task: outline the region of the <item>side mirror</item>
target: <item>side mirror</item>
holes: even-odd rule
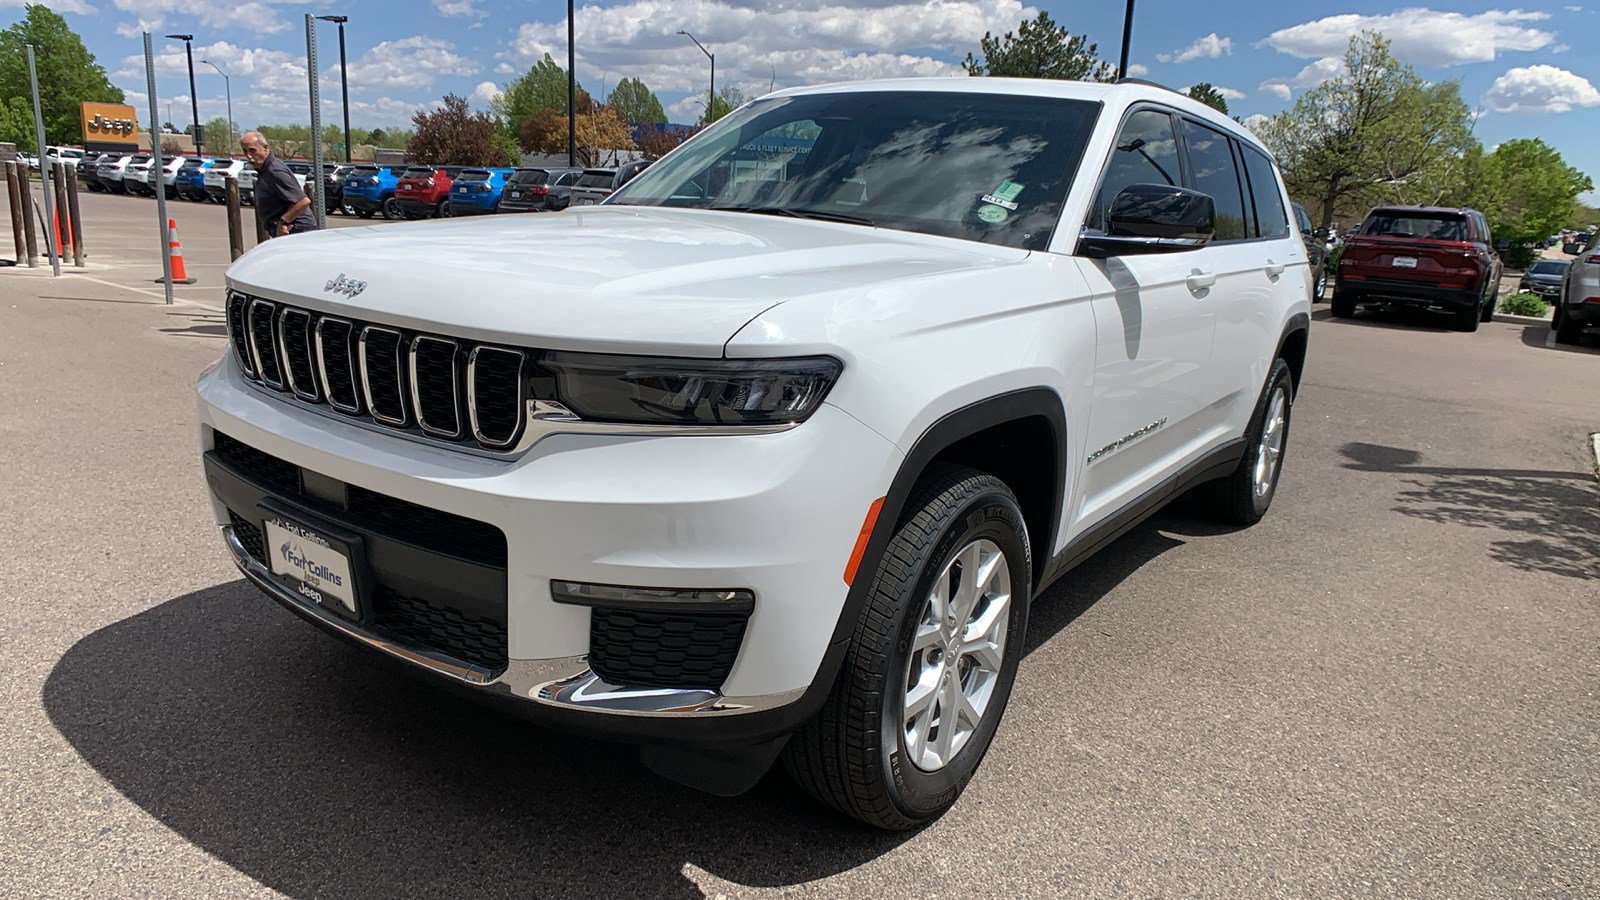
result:
[[[1512,247],[1510,241],[1506,239],[1499,239],[1494,242],[1494,245],[1497,252],[1503,252],[1508,250]]]
[[[1210,195],[1170,185],[1136,184],[1123,189],[1115,198],[1107,215],[1107,233],[1090,232],[1080,241],[1080,253],[1097,258],[1126,255],[1179,252],[1203,247],[1213,237],[1215,229],[1215,205]]]

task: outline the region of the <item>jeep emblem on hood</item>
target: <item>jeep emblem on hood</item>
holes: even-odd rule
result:
[[[328,281],[323,288],[327,291],[342,294],[352,298],[364,291],[367,286],[367,282],[348,278],[341,272],[336,278]]]

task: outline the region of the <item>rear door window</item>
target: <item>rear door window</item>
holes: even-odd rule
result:
[[[1241,151],[1248,179],[1260,236],[1267,238],[1285,237],[1289,234],[1288,220],[1274,166],[1268,157],[1253,148],[1241,145]],[[1310,223],[1307,217],[1300,226],[1309,233]],[[1297,209],[1297,214],[1304,219],[1304,212]]]

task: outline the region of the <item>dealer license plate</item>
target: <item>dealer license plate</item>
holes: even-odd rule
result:
[[[1409,268],[1416,268],[1418,263],[1417,259],[1413,257],[1409,257],[1397,256],[1392,259],[1392,265],[1396,267]]]
[[[264,520],[270,569],[273,574],[287,578],[291,587],[304,597],[320,605],[327,606],[337,603],[350,615],[358,614],[356,596],[349,558],[334,546],[330,540],[299,524],[269,516]]]
[[[520,191],[511,191],[510,196],[514,199],[520,199],[522,195]]]

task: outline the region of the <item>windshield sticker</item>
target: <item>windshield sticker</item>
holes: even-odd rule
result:
[[[981,198],[982,202],[999,206],[1015,211],[1018,207],[1016,200],[1024,188],[1023,185],[1009,180],[1005,180],[990,193]]]
[[[977,216],[981,221],[991,224],[997,224],[1005,221],[1009,216],[1009,211],[999,205],[987,204],[978,209]],[[1014,204],[1010,205],[1014,208]]]

